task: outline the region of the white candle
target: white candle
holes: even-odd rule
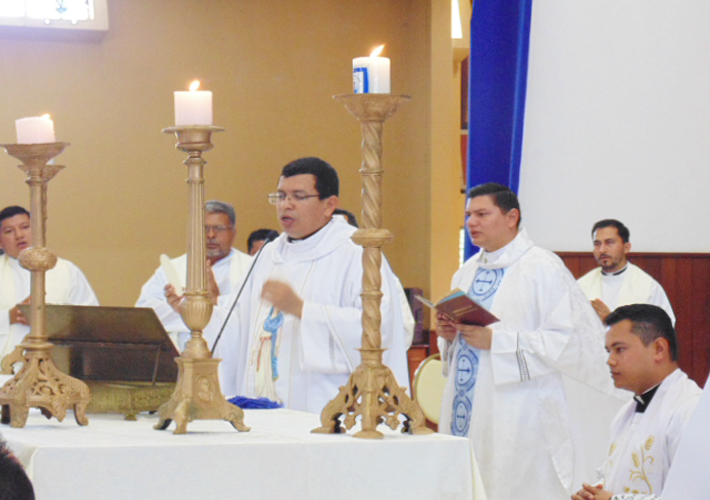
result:
[[[195,81],[191,84],[190,91],[178,91],[174,92],[175,126],[194,125],[212,125],[213,114],[212,105],[212,92],[208,91],[196,91],[199,86],[199,81]]]
[[[353,81],[354,93],[390,93],[390,58],[378,57],[384,47],[384,44],[373,51],[369,57],[360,57],[353,59]]]
[[[34,144],[51,143],[55,142],[55,136],[53,120],[47,114],[40,117],[29,117],[16,120],[17,144]]]

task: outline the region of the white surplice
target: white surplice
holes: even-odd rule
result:
[[[9,310],[30,296],[31,272],[23,268],[18,260],[3,253],[0,257],[0,359],[10,352],[30,331],[29,326],[20,324],[11,325],[9,321]],[[98,300],[86,278],[79,268],[70,261],[59,258],[54,268],[46,272],[45,286],[46,292],[45,299],[47,304],[98,305]]]
[[[580,286],[589,300],[601,299],[612,311],[620,306],[638,303],[655,305],[664,309],[675,325],[676,319],[672,307],[665,292],[660,284],[648,274],[637,266],[629,262],[625,271],[618,276],[610,275],[603,275],[600,267],[593,269],[578,280]]]
[[[355,229],[340,216],[334,216],[326,226],[305,240],[289,242],[284,232],[273,242],[265,246],[218,344],[215,356],[221,358],[220,379],[223,394],[253,397],[267,395],[257,390],[257,363],[262,371],[270,368],[268,361],[271,355],[263,334],[265,321],[271,313],[272,320],[279,319],[279,311],[272,311],[272,305],[261,297],[262,286],[268,279],[287,282],[304,301],[302,319],[281,312],[274,350],[277,360],[275,367],[278,376],[272,385],[279,400],[288,408],[318,413],[339,391],[339,387],[346,384],[351,373],[359,365],[362,334],[361,316],[362,262],[363,249],[350,239]],[[395,276],[384,258],[382,268],[382,342],[384,363],[392,370],[400,386],[409,387],[406,352],[411,335],[403,325],[403,313]],[[229,297],[222,296],[204,335],[211,347],[239,288],[235,287]]]
[[[684,430],[700,399],[702,392],[696,383],[688,378],[679,368],[663,380],[643,414],[636,411],[637,401],[632,400],[622,407],[611,426],[611,442],[608,456],[599,471],[599,480],[605,485],[605,489],[615,494],[631,493],[652,494],[660,494]]]
[[[710,490],[710,476],[707,472],[707,452],[710,447],[710,398],[710,375],[704,385],[704,390],[695,410],[686,427],[677,449],[662,492],[663,500],[682,500],[703,498],[707,497]]]
[[[166,300],[164,289],[169,281],[161,265],[142,287],[140,296],[134,306],[139,307],[149,307],[153,309],[165,329],[177,344],[178,334],[187,334],[189,331],[182,320],[180,313],[175,311]],[[239,283],[248,270],[252,262],[252,257],[232,248],[229,254],[215,263],[212,267],[212,271],[221,294],[227,295],[231,293],[233,284]],[[182,255],[171,260],[180,280],[180,284],[185,288],[187,280],[187,254]],[[185,336],[180,343],[181,348],[189,337]]]
[[[451,286],[468,290],[479,267],[487,269],[506,269],[490,310],[501,320],[493,325],[492,349],[480,351],[478,374],[473,397],[469,435],[479,465],[488,500],[535,499],[568,499],[572,489],[593,469],[580,445],[579,424],[570,415],[562,374],[579,381],[577,391],[595,392],[602,399],[615,392],[605,361],[603,326],[583,293],[561,260],[553,253],[535,246],[523,229],[495,258],[482,251],[471,257],[454,276]],[[449,374],[442,404],[440,432],[451,433],[452,404],[454,399],[456,366],[447,367]],[[439,346],[445,361],[455,360],[458,344],[439,339]]]

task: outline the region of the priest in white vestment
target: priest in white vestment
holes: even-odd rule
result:
[[[452,286],[461,288],[501,320],[487,327],[457,324],[440,314],[436,317],[439,345],[448,378],[442,403],[439,431],[471,438],[488,500],[536,499],[555,500],[568,499],[578,482],[594,469],[585,460],[579,432],[580,425],[571,415],[563,375],[578,380],[578,391],[594,392],[601,398],[614,392],[605,364],[603,325],[565,265],[556,255],[535,245],[524,230],[519,230],[520,209],[516,194],[501,184],[488,183],[469,190],[466,208],[466,226],[473,243],[482,248],[454,276]]]
[[[275,205],[283,232],[275,241],[264,246],[232,314],[216,347],[215,356],[221,358],[220,380],[224,394],[266,398],[283,403],[287,408],[319,413],[347,382],[351,373],[360,364],[361,326],[362,248],[350,239],[355,230],[342,216],[332,216],[338,202],[338,177],[332,166],[317,158],[301,158],[284,167],[275,193],[269,195],[269,201]],[[382,260],[382,347],[386,349],[383,362],[391,368],[399,384],[408,388],[407,352],[413,332],[406,329],[403,323],[404,312],[398,296],[396,278],[387,262]],[[212,346],[238,293],[235,288],[228,298],[222,294],[204,336]]]
[[[631,250],[630,233],[627,227],[619,221],[612,219],[607,219],[596,222],[592,229],[592,235],[594,247],[593,254],[600,266],[585,274],[578,282],[602,320],[612,311],[620,306],[638,303],[652,304],[663,308],[675,325],[675,315],[664,289],[655,279],[635,265],[628,261],[627,254]]]
[[[0,360],[10,353],[23,339],[29,332],[28,320],[19,309],[18,304],[29,304],[31,273],[20,265],[18,258],[23,249],[31,247],[31,228],[29,212],[20,206],[10,206],[0,211],[0,248],[4,249],[4,254],[0,255]],[[86,278],[79,268],[69,261],[59,258],[54,268],[46,272],[46,304],[98,305],[98,300]]]
[[[235,284],[239,283],[251,265],[252,257],[232,247],[236,236],[236,215],[233,206],[225,202],[213,200],[205,203],[206,256],[212,273],[221,293],[229,294]],[[153,275],[143,286],[136,307],[151,307],[180,351],[184,350],[184,344],[190,338],[189,330],[183,322],[178,309],[179,301],[182,297],[182,292],[173,294],[176,285],[183,289],[186,287],[187,267],[187,255],[184,254],[159,266]],[[177,283],[172,283],[168,274],[172,274]],[[168,301],[167,295],[174,296],[173,302]]]
[[[636,396],[619,411],[612,424],[611,442],[606,460],[599,470],[599,480],[592,484],[584,483],[582,489],[572,496],[572,500],[620,500],[627,494],[660,495],[685,428],[693,413],[702,393],[701,389],[677,365],[677,337],[670,318],[661,307],[645,304],[621,306],[606,317],[606,323],[610,328],[606,335],[606,347],[609,352],[608,364],[616,386],[633,392]]]

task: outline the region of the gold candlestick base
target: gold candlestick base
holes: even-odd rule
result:
[[[244,414],[241,408],[228,402],[221,392],[218,375],[218,365],[221,360],[213,358],[201,333],[211,318],[213,305],[208,296],[205,277],[204,186],[203,168],[206,162],[201,156],[203,152],[212,148],[211,133],[225,130],[219,126],[180,126],[163,129],[167,133],[175,133],[178,140],[176,148],[190,154],[184,162],[188,167],[188,180],[190,198],[189,211],[188,261],[186,296],[180,305],[181,318],[192,334],[184,351],[176,360],[179,370],[176,387],[169,401],[158,409],[160,420],[153,428],[164,431],[174,419],[177,427],[173,434],[185,434],[190,421],[202,419],[229,421],[236,430],[243,431],[251,430],[243,422]]]
[[[384,435],[375,428],[384,421],[391,429],[396,429],[400,423],[400,416],[404,416],[403,431],[413,434],[428,434],[434,432],[427,427],[423,412],[398,384],[390,369],[382,363],[380,306],[381,302],[381,247],[392,240],[392,235],[388,230],[381,228],[381,210],[382,200],[381,181],[383,170],[381,162],[382,150],[382,131],[384,121],[395,113],[400,103],[410,100],[408,96],[385,94],[348,94],[335,96],[361,123],[363,141],[362,145],[363,211],[363,225],[352,237],[353,241],[363,247],[363,283],[361,296],[363,307],[363,337],[361,353],[362,363],[355,369],[348,382],[334,399],[326,405],[321,414],[321,427],[311,431],[317,433],[343,433],[340,418],[345,415],[343,423],[348,430],[355,424],[357,415],[361,417],[362,430],[354,434],[354,438],[381,439]]]
[[[73,409],[76,422],[80,425],[88,425],[89,421],[84,413],[91,399],[91,394],[87,385],[83,382],[59,371],[51,358],[52,344],[46,342],[42,344],[31,341],[20,345],[24,352],[24,362],[20,371],[0,389],[0,405],[2,405],[2,417],[1,422],[17,428],[25,426],[30,407],[38,407],[47,418],[55,417],[60,421],[64,420],[68,407]]]
[[[375,428],[383,422],[394,430],[400,425],[400,416],[404,417],[402,432],[418,435],[433,433],[431,429],[427,428],[423,412],[413,400],[406,394],[406,390],[398,385],[390,369],[382,363],[382,349],[360,349],[362,363],[355,370],[346,385],[341,387],[338,395],[326,405],[321,414],[321,427],[312,430],[313,433],[342,433],[346,431],[341,427],[340,417],[345,416],[342,423],[348,431],[355,425],[357,416],[361,417],[361,430],[352,437],[371,439],[382,439],[384,435]]]
[[[170,400],[159,408],[160,419],[154,428],[158,430],[165,430],[174,419],[176,423],[174,434],[186,434],[188,422],[201,419],[212,420],[225,420],[231,423],[234,428],[240,431],[250,431],[249,427],[244,424],[244,414],[242,409],[228,402],[222,395],[218,379],[218,366],[221,359],[191,359],[184,357],[176,358],[179,369],[179,373],[175,390]]]
[[[26,182],[30,185],[32,246],[22,251],[19,256],[20,265],[31,272],[30,333],[20,345],[3,360],[3,368],[12,372],[12,363],[23,361],[22,369],[0,389],[0,404],[2,408],[1,422],[16,427],[25,427],[30,407],[38,407],[47,418],[54,416],[60,421],[64,419],[68,408],[73,408],[76,421],[80,426],[89,424],[84,412],[91,399],[90,390],[85,383],[61,372],[55,365],[51,357],[52,344],[47,341],[45,297],[45,273],[54,267],[57,261],[56,255],[46,247],[47,183],[64,167],[46,164],[62,152],[69,143],[49,143],[45,144],[15,144],[1,145],[9,154],[23,162],[19,167],[27,174]]]

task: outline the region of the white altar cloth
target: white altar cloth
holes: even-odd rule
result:
[[[474,460],[468,439],[436,434],[424,436],[404,435],[383,425],[377,428],[387,435],[383,440],[364,440],[351,437],[360,428],[359,423],[345,435],[310,434],[310,430],[319,426],[319,415],[283,409],[279,410],[245,410],[245,424],[251,427],[250,432],[238,432],[226,421],[194,421],[188,424],[188,434],[174,435],[175,422],[165,431],[153,430],[158,416],[140,415],[137,422],[123,421],[119,415],[89,415],[90,423],[85,427],[77,426],[70,412],[63,422],[48,420],[32,410],[25,427],[16,429],[0,424],[0,432],[27,470],[34,485],[37,500],[129,499],[227,499],[231,498],[298,499],[363,499],[367,498],[446,499],[472,499]]]

